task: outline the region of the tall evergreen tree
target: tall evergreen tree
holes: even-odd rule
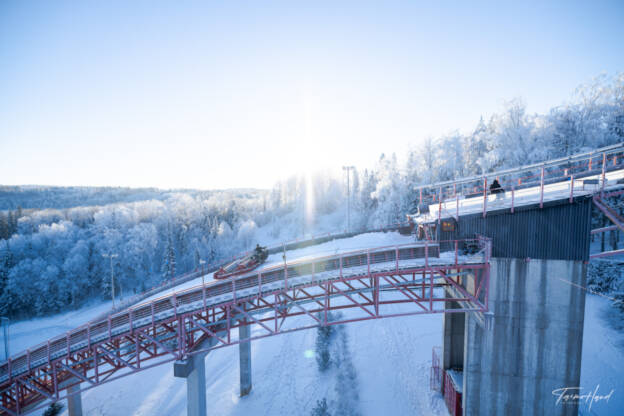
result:
[[[11,303],[10,295],[8,288],[9,273],[14,264],[14,260],[7,240],[3,242],[0,242],[0,315],[9,315]]]
[[[14,219],[14,215],[12,211],[8,211],[7,226],[8,224],[8,237],[6,238],[10,238],[17,230],[17,223]]]
[[[4,213],[0,212],[0,240],[7,239],[9,238],[9,228],[7,216]]]
[[[315,407],[312,409],[311,416],[332,416],[329,412],[328,406],[326,398],[321,399],[323,400],[317,400]]]
[[[176,259],[174,246],[172,237],[170,227],[168,227],[167,235],[167,239],[164,256],[163,265],[161,270],[163,279],[169,279],[174,277],[175,275]]]

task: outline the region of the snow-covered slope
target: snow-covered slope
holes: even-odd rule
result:
[[[620,319],[610,300],[600,296],[588,294],[586,298],[582,356],[581,382],[582,394],[592,393],[597,389],[596,395],[608,395],[613,390],[611,397],[608,401],[601,400],[593,403],[590,411],[588,402],[581,406],[581,414],[594,415],[620,415],[624,413],[624,334],[615,330],[609,322],[614,319]]]

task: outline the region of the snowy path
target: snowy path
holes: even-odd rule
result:
[[[443,415],[447,414],[442,395],[429,391],[429,382],[431,351],[433,346],[440,345],[442,334],[442,317],[437,315],[425,315],[421,316],[371,321],[347,326],[350,338],[356,346],[354,362],[359,374],[361,407],[365,415]],[[403,308],[399,305],[395,305],[392,312],[400,313]]]

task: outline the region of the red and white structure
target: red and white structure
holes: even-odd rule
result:
[[[474,240],[428,241],[398,246],[373,248],[330,256],[300,260],[244,274],[228,280],[211,282],[140,304],[85,325],[14,356],[0,366],[0,414],[17,416],[42,408],[54,402],[151,367],[204,354],[208,351],[280,334],[321,326],[407,315],[471,312],[478,317],[488,312],[491,242],[487,237]],[[428,215],[416,218],[417,222],[434,221],[447,217],[482,212],[485,218],[489,210],[513,209],[522,204],[539,204],[541,208],[545,200],[594,195],[594,203],[615,225],[591,231],[597,233],[615,229],[624,230],[624,220],[607,201],[608,197],[621,194],[624,181],[624,143],[586,154],[481,176],[427,186],[420,188],[420,203],[430,205]],[[498,201],[488,194],[488,180],[496,176],[511,196]],[[332,320],[329,311],[351,310],[347,317]],[[405,304],[405,312],[388,312],[388,305]],[[438,386],[442,375],[438,369],[433,375]],[[305,317],[307,322],[303,324],[292,317]],[[620,254],[622,250],[592,256]],[[447,309],[448,303],[461,305],[457,308]],[[260,331],[247,331],[251,325],[258,327]]]
[[[451,242],[455,250],[440,253],[438,243],[413,244],[356,251],[339,255],[298,261],[248,274],[229,281],[216,281],[130,308],[125,311],[86,325],[15,356],[0,366],[0,412],[9,415],[20,415],[80,392],[148,368],[239,343],[289,332],[321,326],[406,315],[430,314],[449,312],[444,306],[447,301],[461,302],[464,307],[451,312],[487,312],[490,244],[488,239],[479,239],[480,250],[473,254],[463,254],[467,241]],[[235,328],[256,324],[263,332],[248,339],[240,339]],[[329,311],[353,309],[348,319],[330,321]],[[386,312],[386,306],[394,304],[409,305],[409,309],[399,315]],[[309,324],[295,327],[289,324],[289,317],[307,316]],[[445,287],[453,287],[457,297],[449,298]]]

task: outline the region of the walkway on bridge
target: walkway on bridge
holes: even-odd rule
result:
[[[428,242],[363,250],[331,256],[301,260],[260,270],[227,281],[216,281],[141,304],[102,320],[93,322],[13,357],[0,367],[1,399],[0,410],[7,414],[24,414],[67,396],[157,365],[205,353],[210,350],[288,332],[341,323],[398,316],[386,313],[383,307],[399,303],[412,305],[413,309],[400,315],[445,313],[445,303],[451,300],[462,302],[466,307],[455,312],[485,312],[487,303],[489,242],[486,238],[473,241],[451,241],[452,250],[440,253],[439,244]],[[243,340],[233,330],[255,324],[265,332]],[[328,311],[351,309],[359,311],[342,321],[328,321]],[[288,326],[288,318],[304,315],[309,318],[310,324],[294,328]],[[441,288],[455,286],[457,297],[449,298]],[[478,253],[470,251],[475,245],[479,247]]]

